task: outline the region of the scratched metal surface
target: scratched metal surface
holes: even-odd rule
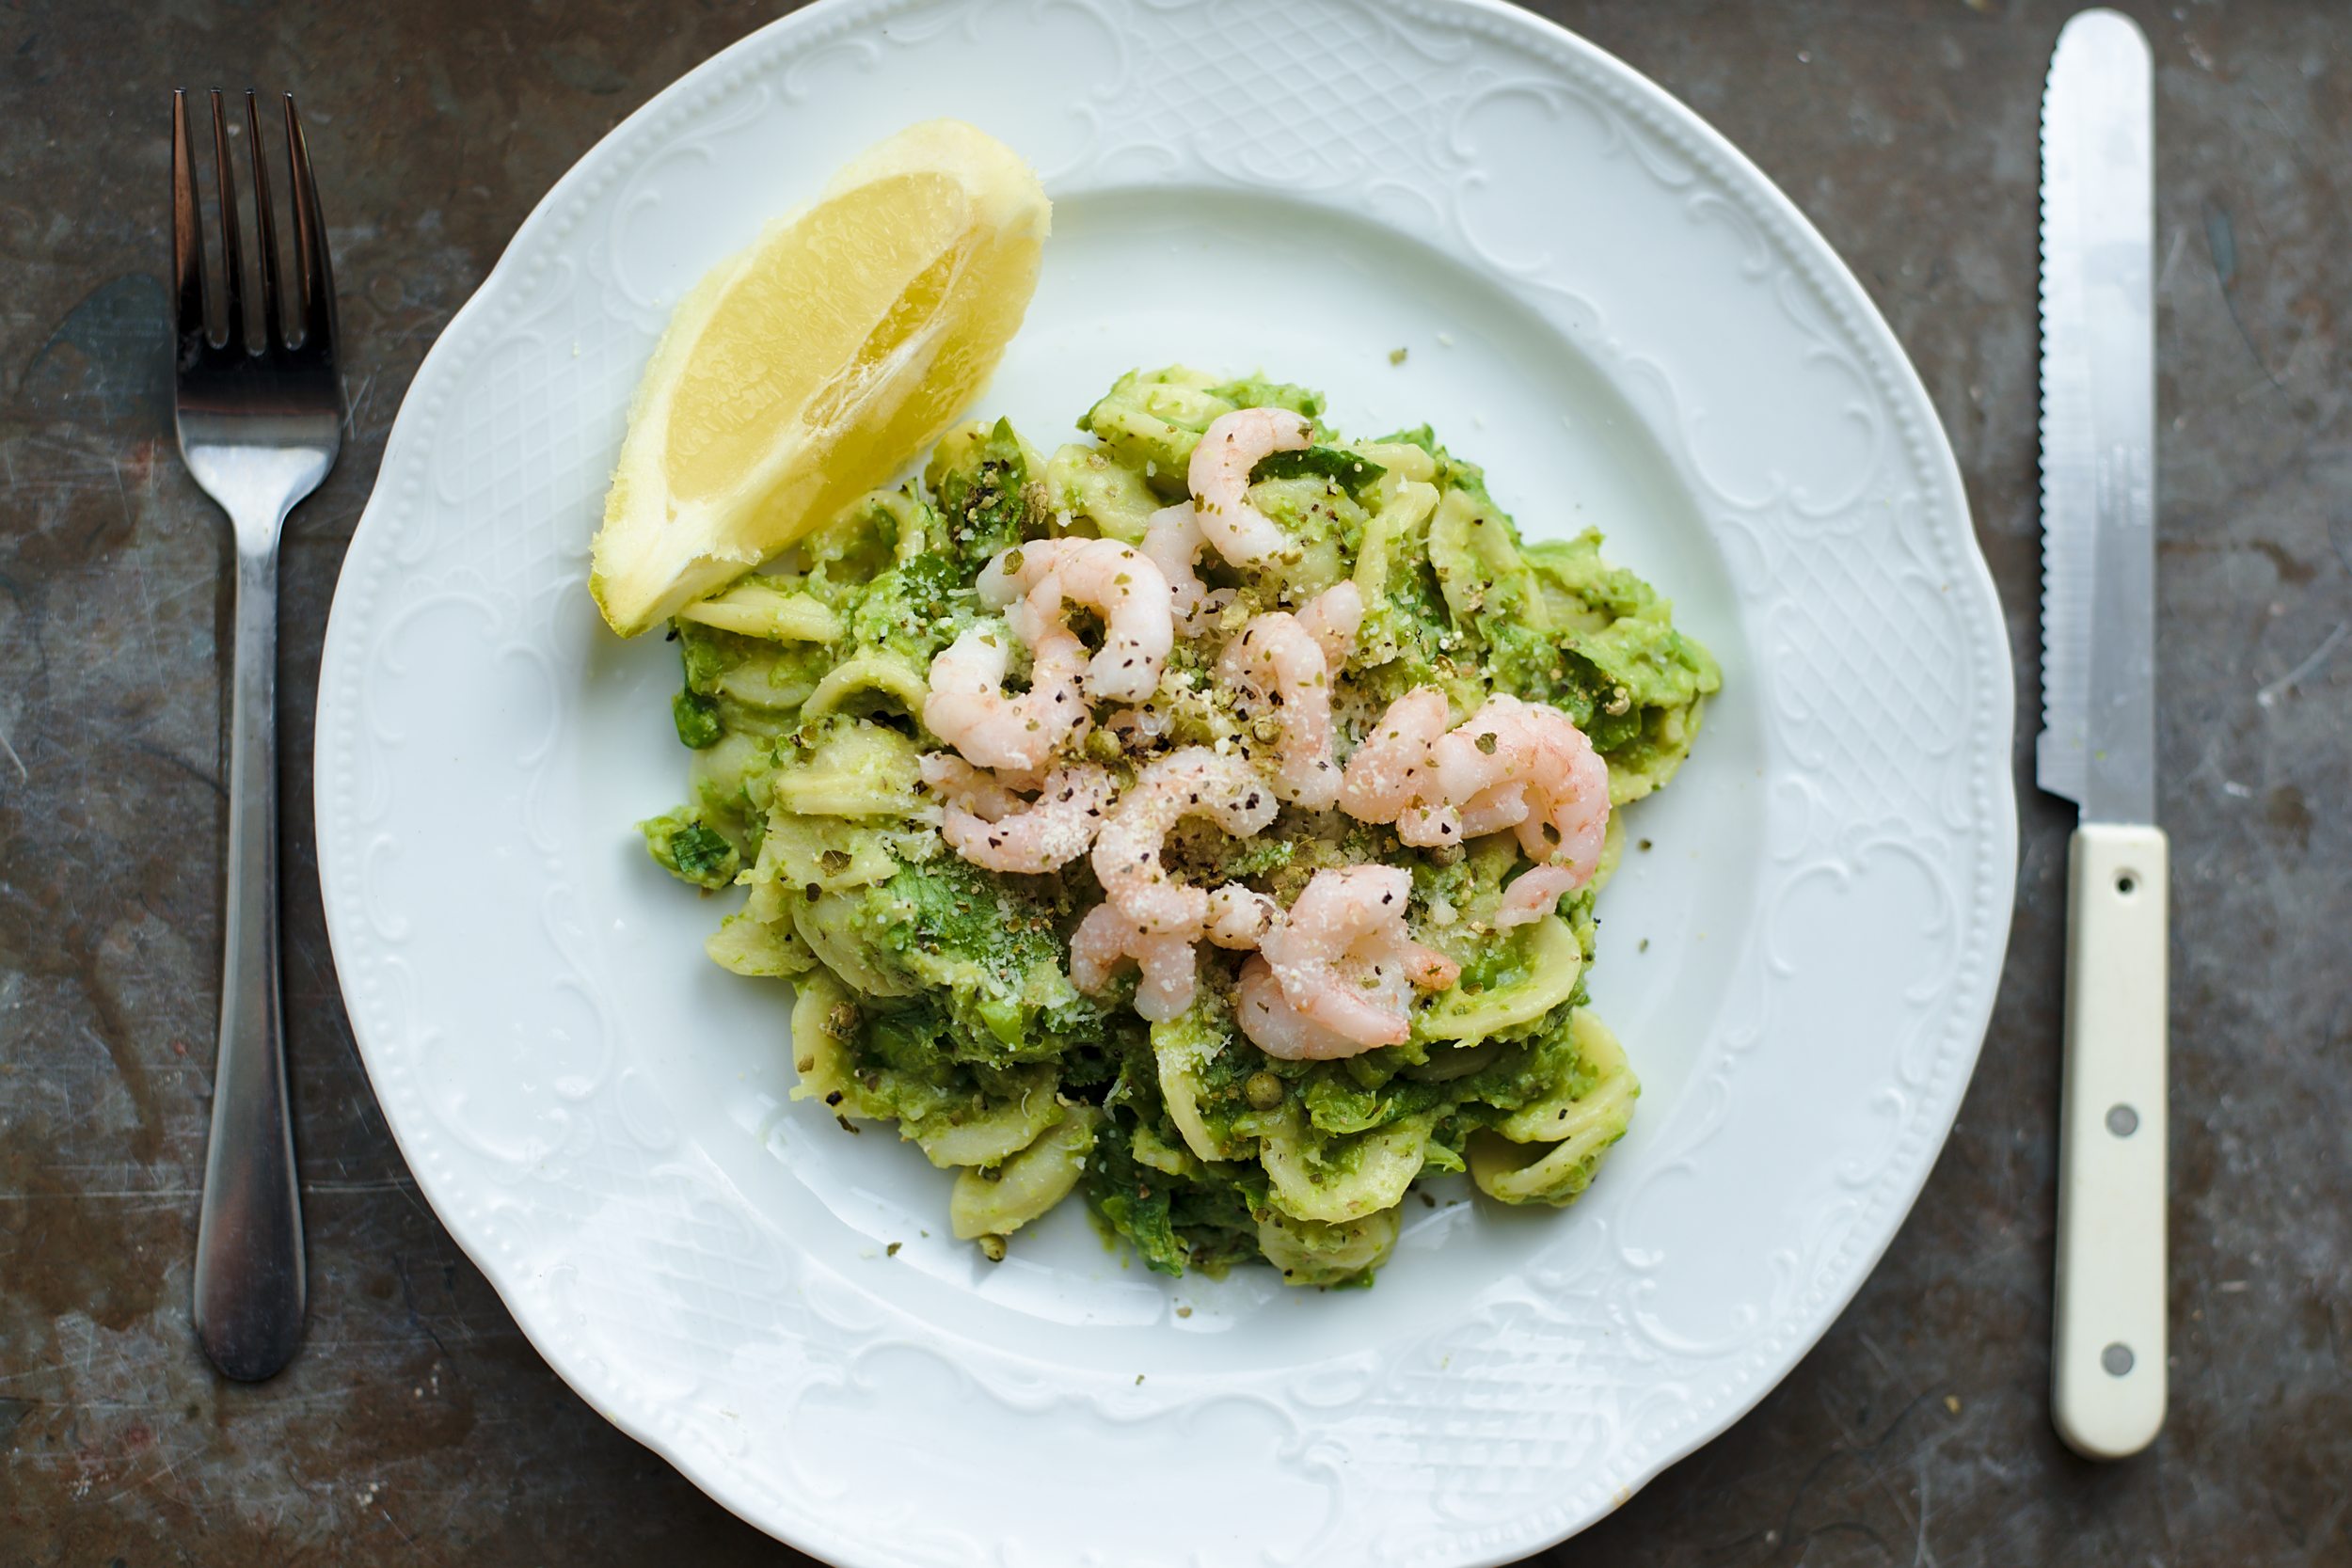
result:
[[[0,20],[0,1563],[145,1564],[793,1561],[581,1405],[547,1370],[421,1202],[386,1132],[341,1015],[316,893],[307,755],[322,625],[337,566],[413,368],[541,192],[589,143],[676,73],[771,14],[768,6],[580,4],[32,3]],[[1981,1069],[1932,1181],[1880,1271],[1817,1351],[1746,1420],[1549,1561],[1564,1564],[2288,1564],[2352,1561],[2351,1009],[2346,761],[2352,739],[2352,446],[2342,325],[2352,303],[2352,9],[2317,0],[2135,6],[2159,57],[2164,807],[2175,852],[2173,1417],[2156,1451],[2106,1469],[2070,1459],[2045,1412],[2065,814],[2033,792],[2023,736],[2024,863],[2011,958]],[[310,1343],[287,1374],[254,1389],[216,1382],[189,1341],[186,1308],[217,964],[223,530],[173,458],[163,348],[167,88],[248,82],[304,93],[342,283],[354,414],[342,465],[287,531],[283,655],[288,1006],[312,1264]],[[2013,628],[2021,715],[2034,702],[2034,132],[2042,72],[2064,7],[1982,0],[1570,2],[1545,7],[1691,101],[1775,177],[1851,261],[1915,359],[1950,431]]]

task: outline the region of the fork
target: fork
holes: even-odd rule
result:
[[[239,1381],[268,1378],[290,1360],[301,1338],[306,1291],[304,1248],[283,1046],[277,857],[276,687],[278,554],[283,518],[322,482],[338,455],[344,405],[336,359],[335,309],[328,256],[305,137],[291,94],[283,102],[293,218],[293,277],[283,277],[260,112],[248,89],[245,113],[258,235],[259,308],[250,298],[221,92],[210,92],[221,264],[216,280],[207,261],[185,92],[174,91],[172,220],[177,439],[187,469],[230,516],[237,553],[222,987],[213,1104],[194,1272],[194,1323],[200,1344],[220,1371]]]

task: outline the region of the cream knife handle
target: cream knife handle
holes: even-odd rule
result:
[[[2053,1418],[2061,1438],[2086,1457],[2113,1460],[2137,1452],[2153,1440],[2163,1422],[2167,1398],[2167,839],[2157,828],[2091,823],[2080,827],[2071,839],[2064,1072],[2061,1107],[2053,1368]]]

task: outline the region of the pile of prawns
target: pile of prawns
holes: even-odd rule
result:
[[[1331,695],[1366,610],[1355,582],[1343,581],[1292,611],[1257,613],[1227,641],[1214,667],[1254,749],[1185,745],[1145,764],[1122,794],[1104,767],[1075,754],[1094,722],[1093,703],[1126,705],[1104,721],[1125,740],[1148,746],[1168,722],[1151,703],[1177,638],[1207,635],[1232,591],[1209,592],[1195,569],[1205,547],[1244,572],[1266,569],[1292,552],[1285,533],[1247,499],[1250,472],[1268,454],[1308,447],[1311,424],[1290,410],[1249,407],[1211,423],[1187,466],[1188,499],[1153,514],[1139,549],[1107,539],[1070,537],[1025,543],[998,554],[979,578],[978,593],[1031,657],[1029,689],[1007,692],[1012,652],[993,623],[968,628],[931,662],[922,723],[954,749],[922,758],[923,778],[941,801],[943,839],[966,861],[999,873],[1047,873],[1086,854],[1105,895],[1071,939],[1071,981],[1097,995],[1125,961],[1140,968],[1136,1011],[1154,1022],[1181,1016],[1195,998],[1197,942],[1250,953],[1239,974],[1233,1010],[1248,1037],[1271,1055],[1295,1060],[1344,1057],[1407,1039],[1411,990],[1442,991],[1458,982],[1460,965],[1408,934],[1409,872],[1375,863],[1316,871],[1288,909],[1237,882],[1203,890],[1163,867],[1164,841],[1182,819],[1202,816],[1237,837],[1265,830],[1285,802],[1393,826],[1404,844],[1433,848],[1511,829],[1534,866],[1510,882],[1493,923],[1500,929],[1541,918],[1595,875],[1609,815],[1607,766],[1563,711],[1498,693],[1456,725],[1442,690],[1423,686],[1394,701],[1341,766]],[[1100,613],[1104,645],[1091,656],[1066,618],[1070,604]]]

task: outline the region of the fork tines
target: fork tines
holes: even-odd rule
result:
[[[249,338],[247,281],[238,211],[237,177],[228,149],[228,121],[220,90],[210,90],[214,169],[220,214],[220,277],[216,282],[207,257],[185,90],[175,89],[173,118],[173,274],[180,365],[223,354],[332,356],[334,295],[327,250],[306,138],[292,94],[283,95],[283,118],[289,154],[294,273],[290,291],[283,277],[271,188],[256,93],[246,92],[246,119],[258,234],[261,338]]]

